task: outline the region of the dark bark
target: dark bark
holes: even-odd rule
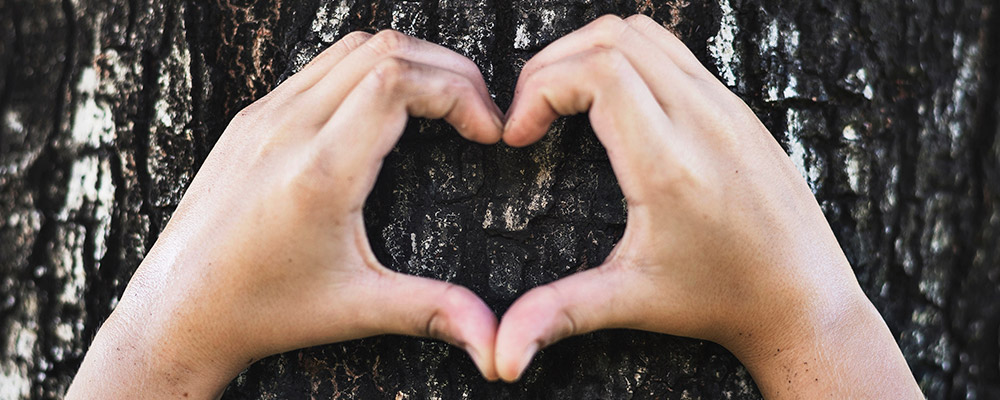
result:
[[[626,0],[316,0],[306,1],[0,0],[0,394],[0,398],[59,398],[78,367],[85,350],[231,117],[350,30],[397,29],[453,48],[478,62],[501,106],[508,104],[520,66],[541,47],[604,13],[647,13],[676,32],[703,62],[752,106],[807,176],[864,289],[886,319],[927,397],[1000,398],[1000,103],[1000,5],[994,0],[911,2],[895,0],[794,1],[724,0],[718,2]],[[625,207],[606,156],[583,117],[563,119],[540,144],[524,149],[470,144],[441,122],[414,121],[386,163],[365,212],[375,254],[390,268],[467,285],[500,313],[527,289],[600,263],[624,229]],[[695,340],[631,331],[606,331],[569,339],[541,352],[519,384],[484,383],[463,352],[439,342],[401,337],[379,337],[291,352],[255,363],[232,384],[224,398],[461,398],[721,398],[759,398],[747,371],[721,346]]]

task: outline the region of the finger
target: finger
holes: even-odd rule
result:
[[[671,56],[675,63],[683,70],[689,74],[705,78],[715,80],[714,75],[711,74],[690,50],[675,34],[653,19],[643,14],[636,14],[623,19],[628,25],[641,34],[648,40],[658,46],[665,53]]]
[[[469,290],[463,287],[440,281],[393,272],[388,272],[382,275],[377,294],[369,300],[369,310],[375,310],[370,323],[378,332],[435,338],[465,349],[486,379],[494,380],[498,378],[495,368],[494,349],[497,320],[495,315],[481,299]]]
[[[283,85],[288,85],[296,92],[300,92],[313,86],[348,55],[366,43],[366,42],[374,36],[370,33],[359,31],[349,33],[315,57],[304,67],[297,73],[291,76]]]
[[[549,284],[533,289],[517,300],[504,315],[497,332],[495,356],[498,376],[505,381],[516,381],[530,363],[537,351],[567,337],[607,328],[624,328],[632,326],[633,305],[625,291],[627,278],[622,271],[606,267],[600,267],[578,273]]]
[[[701,105],[707,105],[706,99],[733,98],[733,94],[725,84],[702,64],[686,45],[675,35],[662,25],[649,17],[641,14],[626,17],[625,21],[642,36],[663,50],[666,54],[670,54],[673,60],[688,74],[699,79],[695,80],[700,89],[708,89],[705,94],[696,98]],[[701,112],[688,110],[697,110],[697,107],[687,107],[684,113],[678,113],[674,118],[692,121],[702,121],[712,118]],[[739,105],[744,103],[740,100],[736,99]]]
[[[557,62],[535,73],[526,81],[516,103],[510,111],[504,133],[504,141],[513,146],[525,146],[540,139],[559,115],[570,115],[590,110],[590,120],[598,138],[606,148],[627,200],[638,201],[636,194],[643,186],[634,181],[648,175],[644,172],[664,168],[676,163],[677,147],[666,145],[674,126],[656,101],[649,89],[624,57],[615,49],[597,48]]]
[[[696,88],[693,84],[689,70],[703,69],[700,64],[688,65],[689,61],[676,51],[666,51],[617,16],[610,15],[598,19],[584,27],[550,44],[527,63],[522,71],[515,93],[515,103],[520,100],[517,95],[523,88],[524,82],[540,70],[554,63],[578,53],[594,49],[605,48],[615,49],[625,56],[653,92],[654,96],[664,109],[684,104],[690,100],[690,95]]]
[[[404,130],[408,115],[433,119],[444,119],[456,128],[462,136],[479,143],[495,143],[500,139],[502,123],[476,91],[475,84],[465,76],[445,69],[396,58],[388,58],[373,67],[368,74],[346,98],[343,104],[317,136],[314,148],[320,152],[320,157],[341,166],[341,171],[363,171],[362,179],[354,181],[370,189],[377,173],[377,166],[392,148]]]
[[[251,119],[251,124],[259,123],[258,113],[251,111],[255,109],[268,108],[284,105],[292,98],[312,86],[349,53],[367,41],[373,35],[358,31],[349,34],[319,54],[312,60],[299,72],[290,77],[264,96],[242,110],[239,114],[243,120]],[[312,123],[320,123],[325,120],[317,120],[314,116]]]
[[[315,115],[320,117],[325,121],[340,105],[349,92],[379,63],[388,58],[398,58],[417,63],[429,65],[452,71],[464,76],[472,83],[476,92],[499,118],[503,115],[495,105],[479,69],[471,60],[444,47],[408,36],[395,31],[387,30],[376,34],[345,57],[302,95],[301,102]]]

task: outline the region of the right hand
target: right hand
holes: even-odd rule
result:
[[[503,317],[497,336],[497,371],[504,380],[517,380],[537,350],[568,336],[606,328],[630,328],[712,340],[726,346],[747,365],[765,396],[837,393],[845,397],[868,397],[883,390],[882,397],[919,396],[919,390],[881,317],[864,295],[847,260],[807,184],[774,138],[746,105],[705,69],[680,40],[650,18],[639,15],[624,19],[606,16],[548,46],[525,65],[517,85],[503,139],[512,146],[526,146],[539,140],[558,116],[588,112],[592,126],[607,152],[628,204],[627,226],[623,237],[603,265],[534,289],[516,301]],[[882,378],[896,385],[883,385]]]

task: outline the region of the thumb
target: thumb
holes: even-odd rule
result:
[[[372,299],[368,307],[376,313],[374,324],[380,332],[433,338],[442,340],[464,349],[470,356],[484,377],[489,380],[496,380],[495,363],[493,358],[497,318],[490,308],[475,294],[467,288],[442,281],[387,271],[380,279],[379,297]]]
[[[627,327],[631,308],[627,303],[628,296],[623,296],[625,277],[621,269],[611,265],[606,265],[581,272],[531,290],[516,301],[504,315],[497,332],[495,356],[497,374],[506,381],[517,381],[538,350],[567,337],[602,329]]]

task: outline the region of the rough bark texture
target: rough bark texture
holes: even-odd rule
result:
[[[717,75],[753,106],[808,179],[868,294],[887,320],[924,392],[931,398],[1000,398],[1000,149],[997,100],[1000,95],[1000,5],[994,0],[691,1],[687,0],[310,0],[306,1],[0,0],[0,377],[0,399],[55,398],[64,393],[88,345],[231,117],[340,37],[353,30],[397,29],[453,48],[479,63],[500,105],[508,104],[520,66],[541,47],[604,13],[647,13],[676,32]],[[584,118],[563,119],[540,144],[521,150],[467,143],[441,122],[414,121],[387,161],[365,212],[376,255],[390,268],[467,285],[500,313],[529,288],[601,263],[624,229],[625,206],[605,153]],[[729,352],[709,342],[638,332],[609,330],[567,340],[541,352],[519,384],[486,384],[462,352],[439,342],[401,337],[380,337],[287,353],[255,363],[232,384],[223,398],[760,398],[749,374]]]

